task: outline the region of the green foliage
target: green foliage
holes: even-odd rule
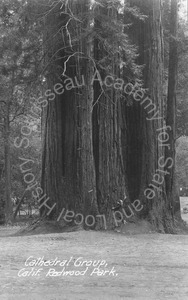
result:
[[[146,18],[140,13],[138,8],[134,7],[130,7],[126,4],[122,4],[122,1],[116,1],[103,0],[95,2],[95,6],[92,12],[94,21],[93,34],[93,38],[99,40],[99,45],[106,53],[105,57],[103,57],[96,62],[108,75],[113,73],[112,67],[115,62],[116,67],[119,67],[120,69],[124,68],[129,78],[137,78],[141,76],[141,72],[142,68],[138,65],[135,62],[138,56],[137,49],[135,45],[131,44],[129,37],[129,29],[131,25],[130,20],[138,19],[143,20]]]
[[[37,121],[32,125],[30,122],[32,130],[31,134],[27,137],[29,141],[28,145],[29,145],[26,149],[20,146],[19,148],[15,147],[15,140],[17,139],[16,144],[20,144],[20,142],[24,137],[21,132],[22,127],[28,123],[29,125],[29,117],[25,116],[24,120],[20,117],[12,126],[10,139],[11,145],[11,165],[12,175],[11,179],[12,187],[12,194],[18,197],[21,197],[25,189],[26,189],[27,185],[24,181],[24,175],[21,171],[20,166],[23,162],[20,158],[30,159],[34,161],[34,163],[29,165],[31,168],[30,172],[35,176],[36,180],[40,182],[41,170],[41,133],[36,129]],[[4,175],[2,172],[2,176],[0,182],[1,187],[0,194],[4,194]],[[3,168],[4,156],[3,152],[0,152],[0,160]],[[23,168],[28,169],[28,164]],[[40,123],[40,117],[37,122]],[[28,119],[28,122],[25,120]]]
[[[39,178],[40,174],[40,162],[41,138],[34,128],[30,137],[30,146],[26,149],[17,149],[14,145],[14,140],[17,136],[22,138],[21,127],[30,122],[28,114],[32,103],[28,99],[33,88],[35,94],[38,86],[40,85],[42,78],[40,75],[42,67],[42,43],[40,27],[36,20],[30,20],[28,8],[30,1],[24,0],[2,0],[0,4],[0,78],[1,82],[0,93],[0,145],[2,146],[0,152],[0,165],[2,166],[0,171],[0,193],[1,199],[4,192],[5,181],[4,172],[4,150],[3,146],[5,137],[8,133],[10,146],[11,160],[11,174],[12,193],[17,196],[21,197],[26,186],[23,179],[23,175],[19,168],[19,157],[32,158],[35,162],[32,172]],[[8,112],[10,130],[6,133],[5,122],[5,117]],[[40,123],[40,115],[37,122]],[[25,116],[25,122],[23,118]]]
[[[50,61],[45,67],[45,75],[48,76],[52,71],[56,74],[59,67],[59,77],[62,73],[63,61],[67,61],[67,66],[86,59],[90,60],[93,65],[108,74],[114,74],[113,66],[120,67],[120,69],[125,68],[130,78],[141,77],[141,67],[135,63],[137,56],[137,48],[133,45],[131,43],[128,36],[128,29],[131,24],[125,24],[124,16],[124,12],[130,16],[144,20],[145,17],[139,12],[138,8],[132,8],[127,5],[122,4],[122,1],[118,0],[113,1],[109,0],[105,0],[93,1],[88,12],[84,12],[80,7],[75,11],[72,7],[82,3],[78,0],[76,1],[70,1],[69,5],[67,1],[61,1],[61,3],[49,2],[50,7],[47,11],[47,6],[44,6],[42,16],[46,15],[48,18],[50,13],[52,17],[57,16],[59,23],[59,28],[55,30],[51,25],[49,26],[47,43],[48,51],[44,53],[45,58],[52,51],[53,54]],[[105,53],[102,58],[94,59],[93,54],[89,57],[83,51],[79,51],[78,45],[82,39],[89,41],[91,45],[91,49],[93,49],[95,40],[98,40],[99,46]],[[54,53],[50,46],[59,45],[59,50]],[[48,22],[44,25],[48,27]],[[59,60],[59,64],[57,68],[57,64]],[[51,43],[48,42],[50,38]],[[88,24],[85,26],[82,24]]]

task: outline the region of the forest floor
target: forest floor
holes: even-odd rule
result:
[[[154,300],[175,299],[188,300],[188,235],[168,235],[153,233],[146,225],[142,224],[140,233],[133,228],[123,233],[112,232],[81,231],[32,235],[24,236],[12,236],[20,227],[0,227],[0,300],[65,300],[90,300],[94,299],[99,300],[123,299]],[[105,274],[97,269],[100,263],[100,270],[110,270]],[[184,205],[188,205],[188,197],[185,201]],[[49,266],[48,260],[51,260],[51,266]],[[65,271],[73,272],[65,274]],[[46,261],[46,266],[42,265]]]

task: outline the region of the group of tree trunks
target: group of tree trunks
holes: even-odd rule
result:
[[[163,156],[175,158],[174,144],[175,132],[175,86],[177,65],[172,67],[177,54],[173,40],[170,45],[169,74],[169,90],[167,104],[163,96],[163,45],[162,18],[162,5],[161,0],[128,0],[130,6],[137,6],[146,17],[145,21],[135,18],[129,31],[129,36],[133,44],[137,45],[139,54],[136,63],[143,66],[143,86],[146,96],[150,97],[157,108],[159,119],[151,121],[147,120],[148,112],[142,105],[133,100],[131,105],[127,106],[126,101],[121,101],[117,90],[112,89],[104,93],[98,80],[92,82],[93,76],[97,69],[102,79],[107,74],[98,62],[107,54],[104,45],[96,36],[92,40],[92,35],[87,34],[87,30],[100,30],[101,25],[99,19],[91,21],[90,0],[69,1],[69,8],[72,14],[72,18],[67,29],[66,25],[70,16],[65,5],[63,13],[57,5],[46,15],[46,26],[45,37],[48,56],[46,62],[50,67],[47,77],[48,87],[52,89],[55,84],[60,81],[60,75],[66,66],[66,76],[72,78],[77,77],[78,82],[82,82],[81,76],[84,75],[85,85],[77,89],[66,90],[62,95],[56,95],[55,101],[50,101],[44,116],[43,153],[42,187],[49,198],[48,205],[57,204],[50,217],[55,220],[63,208],[85,215],[105,214],[109,226],[113,226],[111,215],[112,206],[126,195],[125,208],[136,199],[140,200],[143,208],[139,213],[139,217],[147,219],[161,232],[172,232],[175,216],[174,201],[178,199],[175,188],[174,167],[159,188],[155,190],[155,197],[150,201],[144,195],[145,189],[151,184],[153,176],[158,168],[158,161]],[[165,122],[173,128],[170,135],[170,151],[165,153],[165,147],[159,146],[157,130],[165,125]],[[95,8],[98,14],[105,14],[110,18],[118,18],[117,10],[104,4],[109,1],[103,1],[103,5],[99,5]],[[116,55],[111,63],[111,71],[116,77],[120,77],[120,69],[116,63]],[[176,0],[172,0],[172,27],[177,25],[177,20],[174,24],[176,5]],[[72,47],[71,42],[77,36],[77,42]],[[170,34],[177,35],[175,26]],[[72,51],[76,54],[66,60]],[[75,20],[79,14],[80,21]],[[176,205],[177,215],[179,210]]]

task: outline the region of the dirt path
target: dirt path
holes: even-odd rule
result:
[[[0,300],[37,300],[43,299],[47,300],[102,299],[137,299],[150,300],[179,299],[184,300],[188,299],[188,236],[166,235],[157,234],[137,235],[124,235],[116,233],[83,231],[68,233],[64,233],[17,237],[5,237],[5,233],[11,233],[4,230],[0,235],[0,247],[1,251],[0,260]],[[67,270],[77,271],[76,274],[66,276],[63,272],[58,276],[52,276],[63,270],[63,266],[34,266],[34,271],[41,269],[38,274],[35,275],[24,273],[23,267],[28,271],[32,271],[32,266],[25,266],[25,262],[29,258],[28,263],[41,257],[45,260],[53,259],[50,264],[55,264],[56,257],[64,264],[63,260],[71,260],[65,268]],[[94,266],[79,266],[80,262],[86,259],[88,265],[97,260],[101,270],[112,270],[104,275],[98,272]],[[77,272],[87,270],[85,274]]]

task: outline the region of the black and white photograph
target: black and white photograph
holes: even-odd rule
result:
[[[0,300],[184,300],[188,300],[188,0],[0,0]]]

